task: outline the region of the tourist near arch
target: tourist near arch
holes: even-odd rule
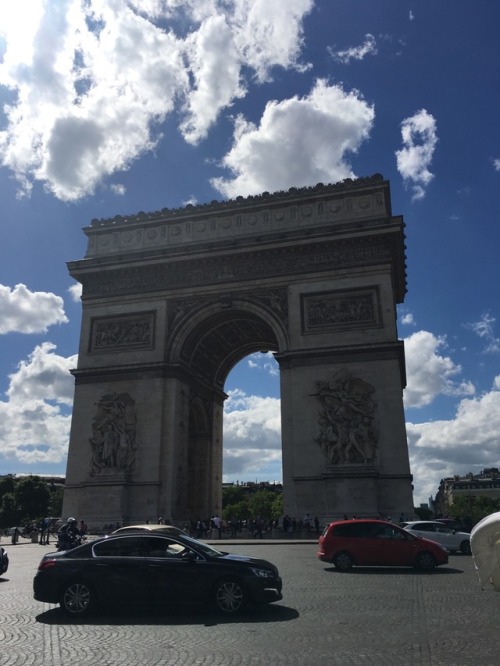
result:
[[[345,515],[390,515],[413,514],[412,487],[402,397],[406,382],[403,344],[397,336],[396,304],[403,302],[406,290],[404,227],[402,216],[392,216],[389,183],[377,175],[367,178],[181,208],[94,221],[84,231],[88,239],[86,258],[68,263],[70,275],[82,284],[82,320],[74,403],[63,510],[64,515],[84,516],[90,527],[113,523],[139,523],[162,515],[177,523],[222,513],[223,390],[228,373],[242,358],[255,351],[272,351],[280,367],[284,512],[292,516],[317,515],[321,522]]]

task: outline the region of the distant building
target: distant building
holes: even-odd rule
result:
[[[492,499],[500,499],[500,470],[497,468],[486,468],[481,473],[476,475],[469,473],[464,476],[456,475],[448,478],[442,479],[434,502],[434,510],[437,515],[445,515],[456,498],[461,497],[468,497],[472,498],[483,497],[488,497]]]

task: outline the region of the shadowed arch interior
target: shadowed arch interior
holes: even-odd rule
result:
[[[187,337],[181,353],[182,361],[216,388],[222,390],[227,376],[232,368],[244,357],[257,351],[278,351],[278,344],[274,333],[270,325],[261,318],[251,313],[231,310],[213,315],[194,328]]]
[[[263,318],[255,314],[236,309],[228,309],[221,312],[213,313],[200,320],[187,335],[181,353],[182,363],[189,367],[192,373],[203,379],[202,384],[215,390],[218,395],[225,397],[223,390],[226,379],[232,368],[244,357],[257,351],[278,351],[278,343],[271,327]],[[205,470],[220,466],[222,474],[222,423],[219,428],[212,421],[214,414],[207,409],[206,403],[210,401],[204,393],[196,395],[196,391],[201,391],[201,385],[195,380],[191,390],[194,397],[190,403],[189,416],[189,432],[187,458],[188,462],[188,480],[187,505],[190,517],[207,518],[203,512],[212,488]],[[219,466],[214,462],[218,452],[221,457]],[[221,483],[221,477],[213,478],[212,483]],[[216,506],[216,512],[220,513],[222,506]]]

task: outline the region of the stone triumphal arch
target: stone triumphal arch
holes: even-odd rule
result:
[[[412,489],[402,399],[405,382],[404,348],[397,336],[395,304],[403,302],[406,289],[403,218],[392,216],[389,183],[379,176],[244,198],[92,222],[84,231],[89,241],[85,259],[69,262],[69,273],[82,284],[83,313],[73,412],[63,512],[85,518],[90,525],[141,522],[163,516],[178,522],[221,513],[224,385],[227,375],[237,362],[254,351],[273,351],[280,367],[283,475],[285,512],[299,518],[307,512],[324,520],[347,514],[367,515],[413,513]]]

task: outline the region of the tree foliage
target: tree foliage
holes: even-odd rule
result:
[[[29,476],[22,479],[17,483],[15,493],[17,506],[23,517],[29,520],[34,520],[41,516],[47,516],[50,493],[47,483],[38,476]]]
[[[271,509],[271,516],[274,521],[280,520],[284,513],[284,507],[283,494],[278,494],[273,501]]]
[[[0,527],[5,528],[32,522],[48,516],[61,516],[63,488],[48,485],[46,481],[38,476],[32,475],[18,479],[11,475],[0,476]]]
[[[2,495],[0,502],[0,527],[5,528],[17,525],[19,512],[17,511],[15,494],[12,492],[7,492]]]
[[[250,492],[241,486],[232,486],[223,490],[223,519],[226,521],[235,520],[242,521],[254,519],[259,517],[266,522],[278,519],[283,515],[283,499],[282,494],[272,490],[262,489],[254,492]]]
[[[50,496],[48,508],[48,515],[52,517],[60,517],[62,514],[63,496],[64,492],[64,488],[52,486],[48,489],[50,490]]]
[[[500,499],[496,499],[483,496],[466,495],[455,497],[452,504],[447,507],[448,515],[453,518],[461,520],[464,525],[470,528],[476,524],[483,518],[500,510]]]
[[[414,510],[415,513],[420,520],[429,520],[431,519],[433,514],[431,510],[427,508],[423,507],[415,507]]]
[[[248,520],[250,513],[250,507],[248,502],[245,498],[244,500],[228,505],[223,511],[223,518],[225,522],[234,521],[239,521],[237,522]]]
[[[0,499],[7,493],[15,493],[16,482],[15,478],[11,475],[0,476]]]
[[[231,505],[235,505],[245,500],[245,493],[243,487],[239,486],[230,486],[223,489],[223,509]]]

